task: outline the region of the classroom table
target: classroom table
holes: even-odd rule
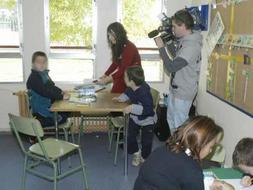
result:
[[[122,112],[125,107],[129,105],[128,103],[121,103],[113,101],[112,98],[115,97],[119,96],[121,94],[111,93],[106,90],[102,90],[104,91],[97,92],[96,95],[97,98],[95,102],[92,102],[88,104],[84,104],[74,103],[67,100],[63,100],[54,102],[51,107],[51,111],[54,112],[56,136],[57,139],[58,137],[58,123],[57,119],[58,115],[58,112],[81,112],[85,114],[101,114],[113,112]],[[129,114],[125,114],[125,118],[124,137],[124,175],[127,176],[128,174],[128,163],[127,144],[128,122],[129,118]]]

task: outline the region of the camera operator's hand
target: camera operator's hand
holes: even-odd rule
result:
[[[156,44],[159,49],[165,46],[165,45],[161,37],[160,36],[155,38],[154,39],[154,40]]]

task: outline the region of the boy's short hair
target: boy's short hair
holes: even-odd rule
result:
[[[130,66],[132,67],[128,67],[126,71],[127,75],[129,79],[130,82],[132,80],[135,84],[137,86],[143,85],[141,84],[146,81],[145,80],[144,72],[141,66]]]
[[[192,29],[194,26],[194,21],[192,16],[189,12],[188,10],[184,9],[182,10],[177,11],[172,17],[172,20],[174,20],[176,24],[182,26],[180,25],[185,24],[185,27],[188,29]]]
[[[46,53],[41,51],[37,51],[33,53],[32,58],[32,63],[34,63],[37,57],[42,56],[40,57],[45,57],[47,61],[48,59]]]
[[[253,138],[242,138],[237,144],[233,153],[233,162],[234,166],[237,166],[241,164],[244,165],[249,166],[253,166]]]

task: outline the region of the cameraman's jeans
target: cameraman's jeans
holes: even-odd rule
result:
[[[188,118],[189,111],[192,103],[192,101],[188,100],[184,100],[176,98],[171,94],[170,93],[168,97],[167,116],[167,121],[169,125],[172,135],[176,129],[177,128],[181,126]]]

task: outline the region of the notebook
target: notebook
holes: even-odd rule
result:
[[[205,190],[209,190],[212,183],[213,183],[214,179],[219,179],[228,183],[234,186],[235,190],[253,190],[253,186],[246,188],[242,187],[240,183],[242,177],[242,173],[239,171],[235,169],[231,168],[216,168],[212,169],[204,170],[204,180]]]

